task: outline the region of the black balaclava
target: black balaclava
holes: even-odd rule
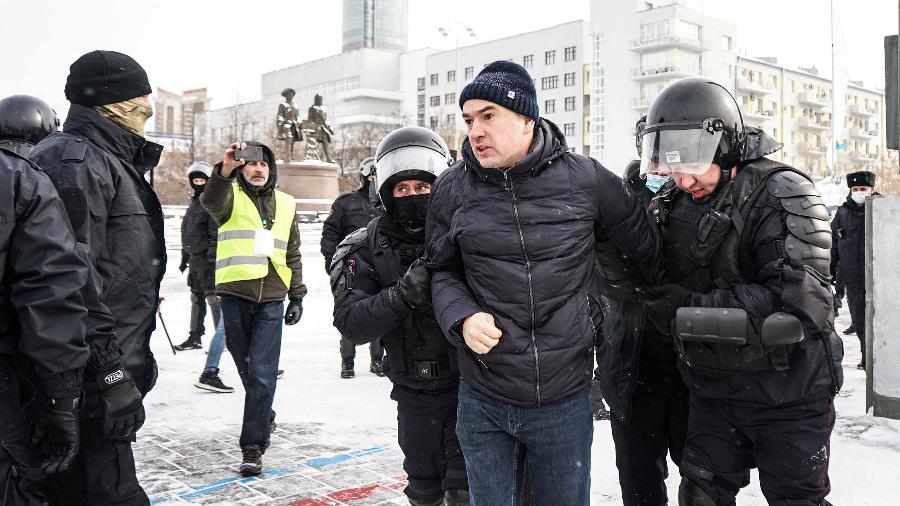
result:
[[[198,173],[191,173],[189,181],[191,187],[194,191],[194,197],[199,197],[205,189],[206,185],[198,185],[194,183],[194,178],[201,178],[207,181],[209,180],[206,175],[202,173],[196,172]]]
[[[412,236],[424,240],[425,227],[429,198],[430,194],[422,194],[403,197],[393,199],[392,217],[396,223]]]

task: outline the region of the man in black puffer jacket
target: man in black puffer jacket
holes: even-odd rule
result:
[[[166,261],[162,211],[158,198],[143,176],[158,163],[163,147],[144,138],[144,125],[152,114],[149,98],[151,90],[145,70],[131,57],[112,51],[91,51],[72,63],[64,91],[71,104],[62,133],[53,133],[39,143],[29,157],[45,170],[65,204],[78,244],[87,252],[94,286],[85,289],[87,296],[99,295],[96,309],[89,306],[88,333],[106,333],[109,338],[91,344],[91,356],[85,374],[85,404],[82,414],[82,439],[79,455],[70,469],[56,480],[57,501],[67,504],[148,504],[148,498],[136,479],[131,443],[144,418],[142,399],[156,383],[157,367],[148,342],[156,325],[155,312]],[[98,330],[112,325],[112,331]]]
[[[456,348],[461,376],[457,431],[466,458],[471,496],[476,504],[498,504],[513,501],[521,474],[521,459],[527,451],[535,504],[589,504],[592,426],[588,388],[591,380],[594,337],[601,318],[593,248],[597,236],[609,236],[649,279],[658,273],[660,241],[638,197],[625,187],[625,183],[594,160],[569,153],[564,136],[553,123],[539,117],[533,82],[524,67],[505,61],[490,63],[461,93],[460,104],[469,132],[463,147],[463,159],[436,181],[427,218],[426,257],[434,273],[432,281],[433,308],[444,333]]]

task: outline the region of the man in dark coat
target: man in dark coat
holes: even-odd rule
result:
[[[466,458],[471,496],[475,503],[496,504],[511,502],[517,495],[525,452],[532,473],[535,504],[589,504],[592,425],[589,394],[595,333],[601,317],[593,247],[597,236],[607,236],[650,278],[656,275],[660,259],[659,240],[638,197],[626,188],[623,181],[594,160],[571,153],[561,132],[552,122],[539,117],[533,81],[524,68],[506,60],[488,64],[462,92],[459,103],[470,132],[463,146],[463,159],[436,180],[428,210],[425,257],[433,270],[432,287],[434,312],[445,334],[456,349],[461,376],[457,431]]]
[[[87,313],[81,292],[88,281],[88,269],[85,258],[79,254],[61,202],[53,185],[40,169],[12,151],[0,146],[0,443],[0,504],[11,506],[44,504],[45,499],[36,485],[45,474],[65,471],[75,457],[79,442],[79,411],[83,372],[90,353],[85,342]],[[45,435],[39,446],[30,446],[29,433],[39,426]]]
[[[178,351],[197,349],[202,349],[202,337],[205,333],[204,322],[208,304],[216,327],[219,316],[219,304],[214,292],[214,258],[209,257],[210,244],[216,239],[211,239],[217,232],[217,226],[200,202],[200,197],[211,174],[212,167],[208,162],[200,161],[191,164],[186,170],[189,183],[194,193],[181,222],[181,262],[178,269],[183,273],[188,270],[187,283],[191,293],[191,313],[189,325],[189,334],[187,340],[174,348]]]
[[[769,504],[780,506],[825,506],[830,487],[828,476],[830,437],[835,417],[833,399],[842,384],[842,343],[833,329],[829,268],[831,239],[827,210],[812,182],[798,170],[760,155],[748,159],[744,154],[753,150],[736,101],[726,88],[703,77],[679,79],[665,87],[651,103],[642,137],[642,171],[665,166],[674,179],[662,187],[650,204],[664,237],[664,285],[647,288],[643,311],[660,332],[671,337],[679,356],[679,368],[690,391],[688,431],[680,466],[682,478],[678,499],[681,506],[734,505],[738,491],[749,483],[751,467],[759,470],[761,489]]]
[[[86,250],[100,310],[89,314],[106,314],[115,334],[103,346],[92,345],[92,359],[85,374],[86,393],[80,454],[70,470],[57,480],[55,493],[65,504],[147,504],[149,500],[136,479],[131,444],[143,418],[142,397],[154,387],[158,371],[148,342],[156,325],[155,312],[166,261],[162,211],[158,198],[143,175],[157,164],[163,147],[144,139],[144,124],[152,114],[149,98],[151,90],[145,70],[131,57],[112,51],[91,51],[72,63],[64,91],[71,104],[63,133],[53,133],[37,145],[30,157],[47,172],[64,202],[78,243]],[[117,411],[123,422],[113,431],[107,421]]]
[[[866,370],[865,279],[865,247],[866,243],[865,220],[865,198],[871,195],[875,195],[876,175],[868,170],[847,174],[847,182],[850,192],[845,202],[839,207],[831,224],[833,239],[831,251],[831,272],[836,288],[834,305],[838,306],[846,291],[852,326],[860,341],[861,359],[856,368]]]
[[[321,251],[325,259],[326,273],[330,269],[331,261],[337,246],[351,233],[366,226],[376,215],[373,192],[374,166],[374,157],[368,157],[361,163],[359,171],[360,186],[357,190],[343,194],[334,201],[331,212],[323,225],[321,244]],[[342,335],[340,340],[341,370],[341,377],[347,379],[354,377],[355,345],[351,340]],[[370,371],[382,377],[382,359],[384,352],[379,339],[369,340],[370,359]]]

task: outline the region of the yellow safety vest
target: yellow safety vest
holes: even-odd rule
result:
[[[253,202],[237,183],[232,183],[233,203],[231,217],[219,227],[216,260],[215,281],[216,285],[232,282],[265,278],[268,272],[268,264],[270,259],[277,274],[289,289],[292,273],[286,262],[288,242],[296,211],[296,203],[292,196],[278,190],[274,190],[275,202],[275,216],[271,231],[274,238],[274,246],[271,255],[256,254],[255,248],[256,232],[264,229],[259,212]]]

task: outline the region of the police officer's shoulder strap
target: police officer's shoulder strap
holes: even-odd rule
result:
[[[396,282],[401,277],[401,265],[399,255],[395,248],[392,248],[388,237],[383,234],[378,234],[378,228],[381,218],[378,218],[371,221],[367,227],[368,231],[368,241],[374,267],[382,287],[386,287]]]
[[[335,269],[340,270],[344,259],[354,252],[362,247],[366,244],[367,228],[363,227],[349,234],[339,243],[332,258],[331,266],[331,270]]]
[[[63,151],[61,159],[68,161],[83,161],[86,155],[87,143],[83,137],[70,137]]]
[[[768,188],[770,193],[772,192],[769,183],[772,177],[784,171],[799,172],[789,166],[779,162],[765,158],[759,158],[752,162],[753,169],[765,173],[760,180],[751,190],[749,194],[745,195],[736,195],[734,199],[735,204],[735,208],[731,215],[732,221],[739,235],[741,235],[743,231],[747,216],[762,191]],[[740,192],[740,190],[735,186],[733,191]]]

